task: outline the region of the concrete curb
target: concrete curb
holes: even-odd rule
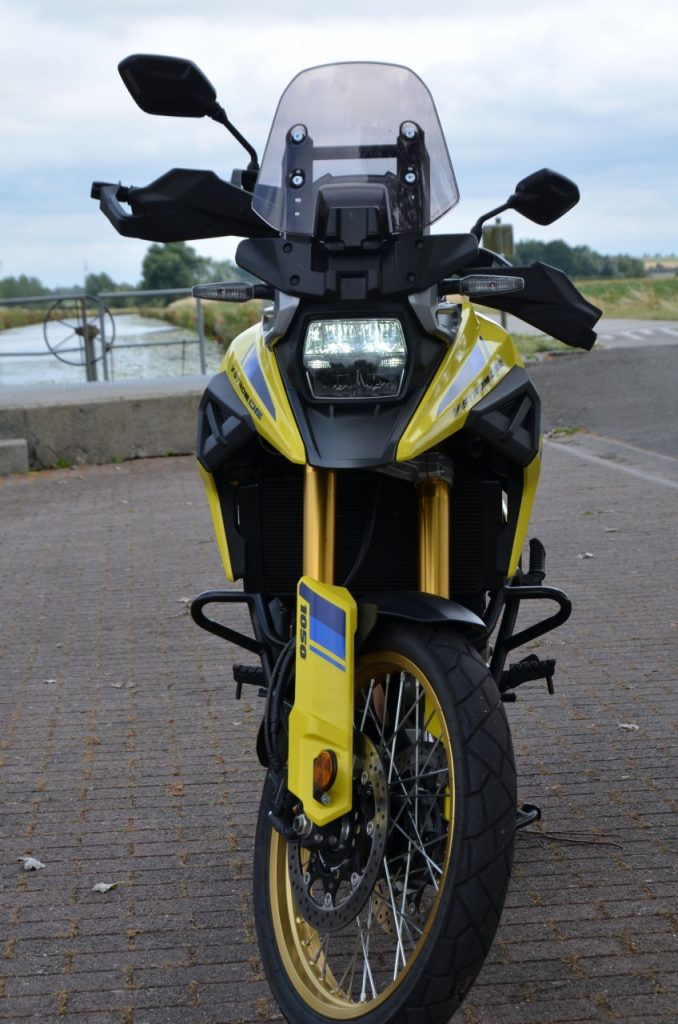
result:
[[[25,473],[29,470],[28,447],[26,440],[23,438],[10,438],[6,439],[0,439],[0,476],[10,475],[16,473]]]
[[[192,377],[134,383],[81,385],[68,388],[17,389],[3,398],[0,408],[0,439],[19,445],[26,454],[23,462],[18,451],[0,462],[0,473],[24,472],[29,468],[40,469],[66,465],[97,464],[172,454],[190,454],[194,451],[197,408],[209,377]]]

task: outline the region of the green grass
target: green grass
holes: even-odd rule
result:
[[[0,307],[0,330],[3,330],[42,322],[45,316],[46,308],[35,307],[30,309],[18,307]]]
[[[522,334],[513,333],[511,336],[518,349],[523,357],[528,359],[533,358],[539,354],[557,351],[572,351],[572,349],[560,342],[546,335]]]
[[[587,432],[587,428],[578,424],[577,426],[558,426],[549,431],[546,436],[554,438],[569,436],[582,432]]]
[[[678,320],[678,276],[665,278],[644,278],[593,280],[584,280],[576,282],[578,288],[587,299],[603,310],[603,315],[609,318],[651,320]]]

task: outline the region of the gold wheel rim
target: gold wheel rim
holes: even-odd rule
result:
[[[441,864],[432,869],[422,841],[421,853],[434,885],[438,869],[440,876],[424,918],[417,925],[418,939],[407,951],[403,935],[406,918],[404,906],[407,895],[407,873],[402,888],[402,912],[398,910],[389,868],[383,868],[389,884],[379,895],[374,888],[366,914],[367,954],[365,950],[365,933],[360,923],[361,914],[356,920],[353,940],[358,953],[347,984],[345,969],[338,979],[339,968],[331,962],[330,947],[335,936],[321,935],[300,916],[294,900],[288,870],[287,845],[278,832],[272,829],[270,835],[268,878],[271,912],[277,947],[286,975],[305,1004],[318,1013],[331,1020],[352,1020],[371,1012],[395,994],[426,947],[429,934],[435,920],[446,880],[454,831],[454,772],[451,738],[440,703],[429,681],[412,661],[398,652],[384,651],[361,657],[356,667],[357,714],[364,703],[375,702],[375,691],[395,674],[399,675],[399,697],[411,679],[415,684],[415,700],[408,712],[419,716],[421,705],[426,713],[420,720],[417,736],[426,736],[429,745],[444,751],[447,767],[435,771],[448,781],[433,801],[443,807],[442,816],[448,823]],[[383,923],[384,912],[396,926],[394,977],[377,991],[370,963],[370,944],[376,922],[382,932],[389,930]],[[356,999],[355,976],[362,971],[361,998]],[[401,786],[396,757],[392,758],[394,771]],[[404,799],[407,815],[411,817],[407,794]],[[408,945],[412,943],[411,929],[408,924]],[[418,774],[415,783],[415,795],[420,787]],[[366,999],[366,974],[370,993]],[[396,738],[399,726],[396,718]]]

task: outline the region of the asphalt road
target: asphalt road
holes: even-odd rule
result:
[[[542,427],[545,432],[557,430],[565,435],[574,428],[642,450],[637,457],[639,464],[643,463],[643,451],[678,460],[678,322],[667,324],[647,322],[610,321],[603,323],[598,342],[590,353],[570,352],[548,357],[530,367],[530,373],[542,399]],[[585,439],[585,434],[576,434],[580,443]]]

